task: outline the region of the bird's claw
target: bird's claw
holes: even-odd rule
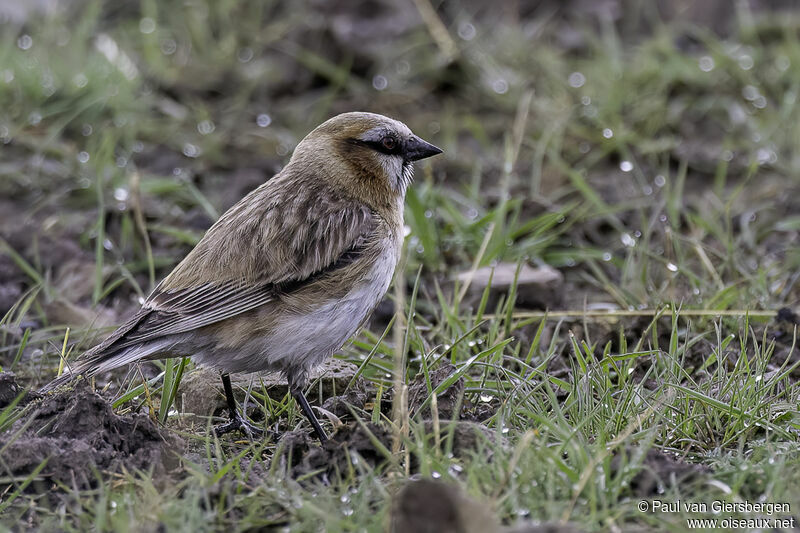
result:
[[[237,415],[233,417],[227,422],[214,427],[215,435],[218,437],[237,430],[240,430],[248,436],[251,440],[255,437],[259,437],[265,435],[265,430],[256,426],[237,413]]]

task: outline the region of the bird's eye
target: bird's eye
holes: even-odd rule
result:
[[[393,137],[389,136],[385,136],[381,141],[382,146],[387,150],[391,151],[395,149],[397,145],[397,142]]]

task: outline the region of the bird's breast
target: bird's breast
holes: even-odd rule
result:
[[[383,241],[377,239],[358,260],[311,287],[266,306],[257,313],[272,320],[270,327],[253,335],[252,322],[248,321],[251,333],[249,340],[233,349],[225,349],[226,355],[218,358],[224,361],[224,370],[242,372],[268,370],[308,369],[320,363],[339,349],[364,323],[385,294],[391,282],[400,255],[400,247],[393,235],[386,235]]]

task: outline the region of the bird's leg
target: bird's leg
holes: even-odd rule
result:
[[[289,380],[289,388],[292,395],[295,400],[312,426],[322,445],[328,440],[328,438],[319,421],[315,415],[303,392],[302,387],[290,375]]]
[[[250,423],[246,418],[244,414],[240,414],[238,410],[229,375],[222,372],[221,376],[230,418],[230,422],[214,427],[216,435],[220,436],[233,431],[240,429],[250,437],[261,435],[264,431]]]

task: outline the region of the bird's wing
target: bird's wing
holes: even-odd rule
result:
[[[262,212],[258,217],[235,216],[238,203],[215,224],[197,246],[149,296],[138,313],[103,342],[85,354],[92,358],[169,335],[186,332],[221,321],[259,307],[272,300],[277,294],[297,289],[334,270],[346,266],[358,258],[378,222],[370,209],[356,204],[338,204],[337,208],[320,206],[313,212],[297,213],[297,209],[304,207],[303,202],[291,202]],[[298,223],[298,213],[305,219]]]

